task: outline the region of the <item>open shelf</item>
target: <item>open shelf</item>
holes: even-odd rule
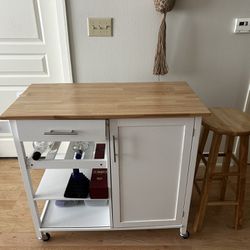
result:
[[[67,228],[71,229],[76,228],[99,228],[110,227],[110,217],[109,204],[104,205],[100,206],[92,206],[83,204],[67,207],[60,207],[55,204],[55,201],[49,201],[45,209],[44,213],[42,217],[41,228],[42,230],[46,228],[63,228],[67,229]]]
[[[73,149],[75,142],[54,142],[53,146],[47,154],[43,154],[41,159],[34,161],[30,156],[28,159],[30,169],[38,169],[55,168],[59,169],[68,168],[82,168],[82,167],[90,169],[94,167],[106,167],[107,161],[107,147],[106,143],[100,142],[88,142],[89,145],[87,149],[84,153],[82,159],[76,161],[74,158],[75,153]],[[104,156],[103,159],[95,159],[96,148],[98,144],[105,144]]]
[[[72,169],[46,169],[44,173],[36,192],[34,196],[35,201],[36,200],[93,200],[89,198],[88,198],[82,199],[84,198],[75,199],[77,198],[65,198],[64,195],[65,190],[68,183],[68,181],[72,172]],[[87,169],[80,169],[80,173],[81,172],[87,176],[90,180],[91,177],[91,170]]]

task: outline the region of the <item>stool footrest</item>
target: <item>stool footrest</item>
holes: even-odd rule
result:
[[[207,161],[205,157],[208,157],[209,155],[209,153],[202,153],[198,152],[201,154],[202,159],[205,165],[206,163],[207,165]],[[236,158],[235,154],[232,154],[232,158],[234,162],[235,162],[237,166],[239,165],[239,161],[237,157]],[[218,153],[218,157],[224,157],[227,155],[224,153]]]
[[[232,172],[224,173],[220,172],[218,173],[212,173],[212,178],[215,177],[221,177],[226,176],[224,177],[231,176],[240,176],[240,173],[238,172]]]
[[[225,206],[229,205],[233,205],[235,206],[239,204],[238,202],[234,201],[210,201],[212,202],[208,202],[207,205],[210,206],[220,206],[225,205]]]
[[[221,157],[223,157],[227,154],[220,152],[222,153],[218,153],[218,156]],[[210,156],[209,155],[209,153],[201,153],[206,157]]]
[[[214,180],[222,180],[223,177],[238,176],[240,176],[240,173],[238,172],[233,172],[225,173],[219,172],[217,173],[212,173],[211,175],[211,179]],[[202,181],[205,179],[203,178],[197,178],[194,180],[198,181]]]

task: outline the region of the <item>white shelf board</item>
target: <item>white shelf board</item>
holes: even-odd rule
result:
[[[97,228],[110,227],[110,217],[109,204],[101,206],[91,206],[83,204],[75,206],[67,207],[59,207],[55,205],[55,201],[49,201],[49,203],[46,210],[41,224],[41,228],[71,228],[72,230],[75,228]]]
[[[105,160],[98,160],[94,159],[88,160],[75,160],[71,159],[73,160],[48,160],[30,161],[30,169],[53,169],[51,168],[57,169],[82,168],[86,168],[91,169],[97,167],[104,167],[104,169],[107,165],[107,161]]]
[[[93,157],[95,153],[95,148],[97,143],[93,142],[87,142],[89,143],[89,147],[83,155],[83,158],[80,160],[74,160],[74,152],[72,147],[76,143],[72,142],[61,142],[60,145],[57,141],[54,149],[47,154],[47,158],[45,154],[39,161],[34,161],[30,156],[29,161],[29,165],[31,169],[40,169],[53,168],[57,169],[70,168],[82,168],[82,167],[91,169],[97,167],[103,167],[105,168],[107,164],[107,151],[105,148],[105,155],[104,159],[93,159]]]
[[[91,169],[94,167],[103,167],[105,168],[107,164],[107,149],[105,149],[105,155],[104,159],[93,159],[94,153],[95,155],[95,150],[96,144],[100,143],[98,142],[87,142],[89,143],[89,147],[83,155],[83,159],[77,161],[73,159],[74,157],[73,145],[76,143],[72,142],[56,142],[55,148],[54,147],[52,151],[48,152],[47,157],[43,153],[43,158],[37,161],[34,161],[30,156],[29,161],[29,167],[32,169],[40,169],[53,168],[58,169],[71,168],[80,168],[82,167]],[[56,148],[57,145],[58,148]]]
[[[69,179],[72,172],[72,169],[46,169],[44,173],[36,192],[34,198],[36,200],[85,200],[85,199],[67,198],[64,197],[64,193]],[[80,169],[80,172],[84,173],[90,180],[91,177],[91,170],[89,169]],[[86,199],[87,200],[91,200],[90,198],[86,198]]]

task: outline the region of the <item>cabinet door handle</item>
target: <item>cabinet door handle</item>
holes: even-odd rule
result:
[[[113,137],[113,153],[114,159],[114,163],[116,163],[116,153],[115,140],[115,136],[111,136]]]
[[[77,131],[73,130],[51,130],[47,132],[44,132],[44,135],[76,135],[78,134]]]

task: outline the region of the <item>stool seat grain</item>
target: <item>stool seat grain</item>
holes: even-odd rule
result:
[[[218,133],[229,135],[239,136],[240,135],[249,135],[250,133],[250,115],[246,113],[244,113],[236,109],[222,108],[210,108],[211,115],[203,118],[203,126],[205,126],[210,130],[214,131]]]

